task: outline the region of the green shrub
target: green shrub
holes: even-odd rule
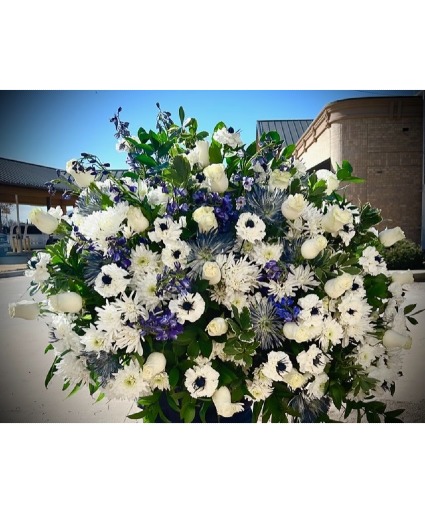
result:
[[[424,252],[420,246],[412,241],[407,239],[397,242],[392,246],[383,250],[382,254],[387,264],[388,270],[393,270],[420,269],[424,268],[424,263],[425,257]]]

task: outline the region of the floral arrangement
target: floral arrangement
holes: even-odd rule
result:
[[[60,234],[59,240],[33,256],[26,274],[32,280],[30,294],[40,291],[47,297],[43,302],[25,301],[9,305],[11,316],[33,319],[45,315],[51,332],[47,350],[54,352],[54,360],[46,378],[46,388],[53,375],[60,375],[71,394],[86,386],[96,398],[135,400],[140,410],[129,417],[147,422],[228,422],[233,421],[330,422],[329,407],[334,406],[347,417],[353,410],[370,422],[397,421],[400,411],[390,412],[375,398],[385,391],[394,392],[396,379],[401,373],[401,353],[412,345],[407,323],[416,323],[413,305],[402,307],[406,285],[414,281],[411,271],[389,274],[380,251],[405,237],[400,227],[377,232],[374,226],[382,221],[378,210],[369,205],[355,206],[343,194],[346,185],[363,180],[353,176],[351,165],[344,160],[334,173],[328,170],[308,171],[294,156],[295,145],[284,145],[277,132],[264,133],[259,141],[245,146],[238,131],[219,122],[207,142],[208,132],[198,132],[198,122],[179,109],[180,125],[158,105],[157,132],[140,128],[136,137],[120,118],[121,108],[111,120],[115,125],[118,150],[128,152],[129,171],[113,172],[94,155],[83,153],[80,158],[70,160],[58,180],[68,184],[68,193],[77,196],[72,216],[63,215],[61,208],[32,211],[31,220],[42,232]]]

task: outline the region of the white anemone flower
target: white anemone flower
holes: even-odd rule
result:
[[[266,227],[264,223],[261,218],[254,214],[250,213],[242,213],[240,216],[236,225],[236,230],[237,236],[252,243],[258,242],[264,239],[266,233],[265,231]]]
[[[315,344],[311,345],[307,351],[303,351],[298,354],[296,358],[300,366],[300,372],[304,373],[306,372],[311,373],[316,375],[322,373],[325,367],[329,360],[324,354],[322,350]]]
[[[169,304],[169,308],[171,312],[176,314],[179,323],[184,324],[185,321],[194,322],[198,320],[201,317],[205,310],[205,302],[199,293],[191,294],[193,293],[186,293],[178,298],[171,300]]]
[[[286,374],[292,370],[293,366],[289,357],[285,352],[281,351],[270,351],[267,356],[268,360],[263,366],[262,369],[263,374],[270,379],[276,381],[282,381],[285,374]]]
[[[95,279],[94,288],[101,296],[105,298],[114,297],[121,293],[124,293],[127,286],[130,282],[127,270],[119,267],[115,263],[102,266],[101,271]]]
[[[187,370],[185,373],[185,385],[191,396],[195,398],[202,397],[212,397],[218,386],[219,373],[208,364],[201,366],[196,366]]]

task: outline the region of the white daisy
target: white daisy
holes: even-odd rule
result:
[[[49,254],[42,252],[38,252],[28,263],[29,269],[25,271],[25,276],[31,278],[32,281],[39,284],[43,283],[50,278],[50,274],[47,269],[47,265],[51,262],[51,257]]]
[[[304,373],[306,372],[311,373],[316,375],[322,373],[325,367],[329,360],[324,354],[322,350],[318,348],[316,344],[311,345],[307,351],[303,351],[298,354],[296,358],[300,366],[300,372]]]
[[[114,374],[114,380],[109,381],[105,393],[108,398],[112,398],[126,400],[136,400],[140,397],[149,395],[152,393],[148,383],[143,380],[140,366],[135,362],[131,360],[130,364],[121,369],[116,373]]]
[[[110,303],[107,299],[105,306],[95,308],[98,314],[95,324],[98,330],[105,332],[109,337],[113,338],[115,334],[117,328],[121,327],[121,312],[117,308],[114,303]]]
[[[267,354],[268,361],[263,365],[262,370],[263,374],[270,379],[276,381],[282,381],[285,374],[292,370],[293,366],[289,357],[285,352],[281,351],[272,351]]]
[[[81,350],[80,337],[72,330],[75,326],[73,319],[73,315],[65,314],[59,314],[57,315],[52,315],[51,320],[49,325],[51,334],[51,342],[54,347],[56,352],[59,354],[67,350],[71,350],[77,353]]]
[[[191,396],[195,398],[202,397],[211,397],[216,390],[218,385],[219,373],[208,364],[201,366],[196,366],[187,370],[185,373],[185,385]]]
[[[360,365],[365,369],[371,366],[372,362],[378,357],[382,355],[385,351],[384,346],[376,345],[371,345],[367,343],[358,346],[355,350],[355,362]]]
[[[296,295],[296,286],[294,282],[289,281],[279,282],[271,280],[268,284],[264,282],[264,286],[268,287],[269,295],[273,297],[275,301],[280,301],[284,297],[292,297]]]
[[[250,213],[242,213],[239,218],[236,227],[237,236],[242,239],[254,243],[263,240],[266,234],[265,230],[266,228],[264,223],[257,215]]]
[[[110,264],[102,266],[101,271],[95,279],[94,288],[97,292],[105,298],[117,296],[119,293],[123,293],[130,282],[127,270],[121,268],[114,264]]]
[[[335,345],[340,344],[342,339],[344,335],[343,329],[337,320],[329,317],[325,319],[321,328],[321,332],[319,340],[320,347],[324,352],[328,351],[330,345]]]
[[[302,265],[296,267],[290,264],[290,271],[288,275],[287,281],[290,283],[306,292],[312,289],[320,284],[314,277],[314,270],[312,270],[308,264],[304,266]]]
[[[367,302],[368,301],[350,292],[349,292],[343,296],[341,301],[338,306],[338,310],[340,313],[339,321],[342,326],[353,326],[359,323],[370,315],[372,308]]]
[[[178,298],[174,299],[169,302],[169,308],[171,312],[177,314],[177,321],[183,325],[185,321],[194,322],[201,317],[205,310],[205,302],[199,293],[194,294],[190,293],[186,293]]]
[[[166,390],[170,390],[169,377],[168,375],[165,371],[155,375],[150,381],[149,384],[152,389],[152,390],[157,389],[162,390],[160,391]]]

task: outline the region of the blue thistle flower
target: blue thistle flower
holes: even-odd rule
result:
[[[75,205],[81,215],[86,216],[90,215],[94,212],[102,210],[102,193],[96,190],[87,190],[85,195],[80,195],[76,201]]]
[[[322,414],[326,413],[329,409],[330,405],[329,399],[324,398],[320,399],[312,399],[300,392],[291,399],[288,403],[288,405],[297,411],[300,415],[299,420],[297,421],[304,423],[312,423],[316,422],[318,417]]]
[[[189,256],[188,265],[191,270],[188,275],[191,277],[196,276],[201,274],[203,266],[205,262],[214,260],[215,257],[223,253],[228,253],[233,249],[234,239],[232,233],[220,233],[216,230],[212,230],[205,233],[198,233],[195,240],[187,242],[191,248],[192,252]]]
[[[102,266],[110,262],[105,261],[102,253],[98,251],[93,251],[87,254],[87,261],[83,273],[84,279],[86,283],[90,286],[94,283],[96,278],[101,271]]]
[[[81,355],[86,357],[87,361],[88,368],[95,372],[100,380],[102,386],[106,386],[107,382],[112,376],[115,373],[123,366],[119,364],[118,356],[115,354],[107,353],[101,350],[99,353],[82,351]]]
[[[254,184],[250,192],[249,190],[246,195],[246,204],[244,210],[255,214],[261,218],[265,223],[270,225],[283,223],[283,216],[281,212],[281,206],[287,195],[278,189],[272,192],[265,188]]]
[[[282,330],[282,319],[277,315],[277,311],[275,306],[265,298],[252,304],[250,308],[251,320],[256,339],[260,344],[262,349],[269,349],[281,347],[283,345],[284,337]]]

